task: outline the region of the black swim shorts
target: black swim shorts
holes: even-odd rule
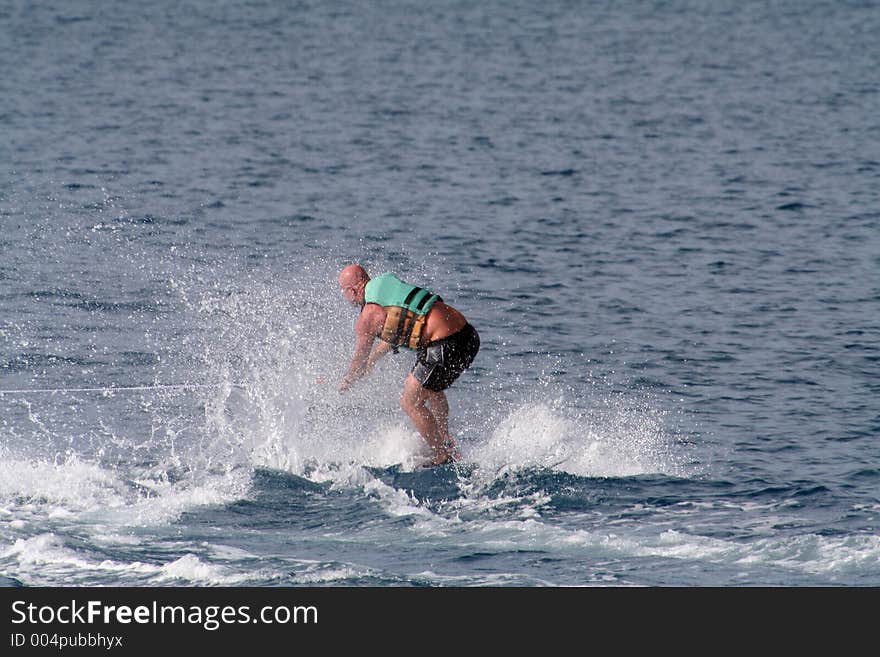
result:
[[[442,391],[449,387],[471,364],[479,349],[480,339],[476,330],[470,324],[466,324],[460,331],[446,338],[430,342],[419,350],[416,362],[412,370],[413,376],[426,388],[433,391]]]

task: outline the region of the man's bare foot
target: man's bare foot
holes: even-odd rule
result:
[[[460,454],[453,440],[449,440],[440,448],[435,450],[432,459],[427,463],[432,466],[436,466],[449,464],[460,460]]]

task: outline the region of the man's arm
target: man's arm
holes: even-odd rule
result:
[[[369,374],[371,372],[377,361],[387,354],[392,349],[392,345],[390,343],[380,340],[373,348],[366,364],[365,374]]]
[[[370,355],[374,338],[372,335],[359,333],[357,339],[355,350],[350,366],[339,387],[340,390],[345,390],[349,388],[353,382],[362,377],[366,371],[368,359]]]
[[[355,327],[357,338],[355,350],[350,366],[339,387],[340,392],[348,389],[354,381],[364,376],[376,359],[371,359],[372,346],[377,332],[375,327],[378,321],[380,326],[384,319],[384,312],[378,305],[372,308],[370,303],[361,314]],[[382,346],[378,345],[377,352]]]

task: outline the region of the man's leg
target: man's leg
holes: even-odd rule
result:
[[[448,427],[449,407],[447,397],[444,391],[434,391],[426,390],[428,393],[428,404],[436,421],[443,443],[446,454],[454,460],[458,460],[460,457],[457,447],[456,441],[450,436]]]
[[[410,418],[418,431],[431,449],[433,454],[433,460],[437,463],[443,462],[453,455],[454,442],[450,446],[451,440],[448,434],[448,403],[444,393],[431,391],[425,388],[410,374],[406,379],[401,399],[401,406]]]

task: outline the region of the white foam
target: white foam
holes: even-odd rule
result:
[[[516,409],[503,419],[492,432],[489,440],[482,444],[467,450],[467,456],[474,461],[491,469],[531,467],[553,467],[567,460],[571,449],[567,442],[574,429],[573,424],[545,405],[527,404]]]
[[[730,566],[761,566],[827,576],[833,581],[834,577],[849,573],[880,576],[880,536],[862,535],[842,537],[828,537],[812,534],[783,537],[769,537],[746,542],[736,542],[689,534],[673,530],[667,530],[654,538],[642,537],[637,540],[623,537],[609,537],[608,544],[629,554],[701,561]]]
[[[669,529],[658,533],[619,531],[576,529],[547,523],[539,511],[550,499],[543,494],[492,499],[479,495],[452,500],[438,511],[408,496],[386,492],[379,498],[391,515],[412,515],[415,521],[409,528],[415,538],[423,538],[432,544],[450,542],[459,550],[514,552],[526,549],[569,556],[588,555],[590,559],[642,557],[690,561],[760,573],[760,568],[779,569],[803,575],[821,575],[832,581],[841,576],[855,575],[876,581],[880,574],[880,536],[868,535],[829,537],[814,534],[780,537],[777,533],[747,541],[732,541]],[[491,517],[494,506],[500,511],[507,504],[517,505],[517,515],[496,519]],[[382,490],[378,484],[373,490]],[[422,573],[427,579],[431,573]]]
[[[47,509],[48,514],[56,513],[61,514],[99,508],[117,507],[125,503],[126,486],[115,473],[92,463],[80,460],[76,455],[70,455],[62,461],[49,461],[5,459],[0,463],[0,499],[7,503],[39,505]]]
[[[97,543],[114,546],[126,545],[131,546],[136,546],[141,544],[142,540],[140,537],[130,533],[129,534],[111,533],[98,533],[92,535],[92,539]]]
[[[308,476],[313,481],[355,486],[361,486],[370,478],[364,471],[363,466],[386,467],[399,464],[403,470],[410,470],[426,458],[425,446],[418,434],[404,426],[402,422],[384,422],[363,433],[362,437],[356,440],[335,440],[332,447],[328,446],[320,450],[303,451],[303,468],[295,474]]]
[[[780,539],[763,539],[752,546],[751,554],[744,556],[744,560],[772,563],[786,567],[831,577],[849,573],[867,575],[876,582],[880,576],[880,535],[852,535],[844,537],[829,537],[812,534]]]
[[[324,584],[373,576],[375,575],[374,570],[367,568],[361,568],[348,565],[343,566],[333,565],[316,564],[311,566],[304,571],[294,572],[294,579],[296,583],[305,585],[312,584]]]
[[[648,408],[629,409],[616,405],[586,414],[569,409],[561,402],[524,403],[513,410],[492,429],[488,440],[474,446],[464,446],[465,457],[482,466],[498,471],[525,468],[548,468],[588,477],[629,476],[658,473],[679,475],[682,471],[673,453],[672,439],[666,432],[660,417]]]
[[[220,505],[246,496],[251,486],[252,472],[248,469],[237,468],[227,473],[203,475],[171,483],[167,482],[157,482],[153,489],[157,497],[140,497],[125,510],[125,517],[117,517],[118,522],[143,526],[166,524],[175,520],[185,511],[204,506]]]
[[[174,482],[161,478],[139,481],[140,490],[132,487],[114,471],[72,455],[59,462],[8,459],[0,463],[0,497],[20,524],[27,518],[57,521],[85,521],[124,526],[141,526],[163,524],[173,521],[184,511],[201,506],[221,504],[245,496],[250,486],[252,472],[248,469],[237,469],[225,473],[193,475]]]
[[[395,517],[416,516],[429,519],[436,522],[445,522],[444,518],[435,514],[413,495],[406,491],[392,487],[376,479],[369,479],[364,485],[364,491],[368,494],[376,497],[389,515]]]
[[[138,578],[155,571],[154,567],[139,562],[121,563],[110,560],[92,562],[82,557],[72,549],[65,547],[62,540],[53,533],[46,533],[26,539],[17,539],[11,547],[0,553],[0,559],[14,558],[20,567],[16,577],[33,578],[38,582],[43,581],[55,582],[64,581],[71,583],[78,581],[89,582],[96,573],[112,573],[115,577],[128,575]]]
[[[491,587],[508,586],[555,586],[556,584],[550,581],[532,576],[526,573],[501,573],[483,574],[453,575],[440,574],[430,570],[426,570],[410,575],[412,579],[423,580],[432,584],[444,586],[487,586]]]
[[[251,580],[263,581],[274,576],[262,570],[244,573],[238,573],[222,565],[205,563],[197,555],[185,554],[164,564],[153,564],[136,561],[127,563],[107,559],[99,561],[89,560],[64,544],[63,540],[53,533],[46,533],[29,538],[17,540],[0,554],[0,559],[14,559],[18,564],[16,576],[39,583],[43,581],[54,582],[58,581],[93,583],[98,579],[109,576],[113,582],[124,581],[135,583],[161,584],[168,582],[189,582],[211,585],[239,585]]]
[[[196,582],[213,585],[232,585],[239,584],[247,580],[249,576],[236,574],[223,566],[205,563],[193,554],[186,554],[175,560],[161,566],[158,570],[158,581],[169,580],[183,580],[189,582]]]

